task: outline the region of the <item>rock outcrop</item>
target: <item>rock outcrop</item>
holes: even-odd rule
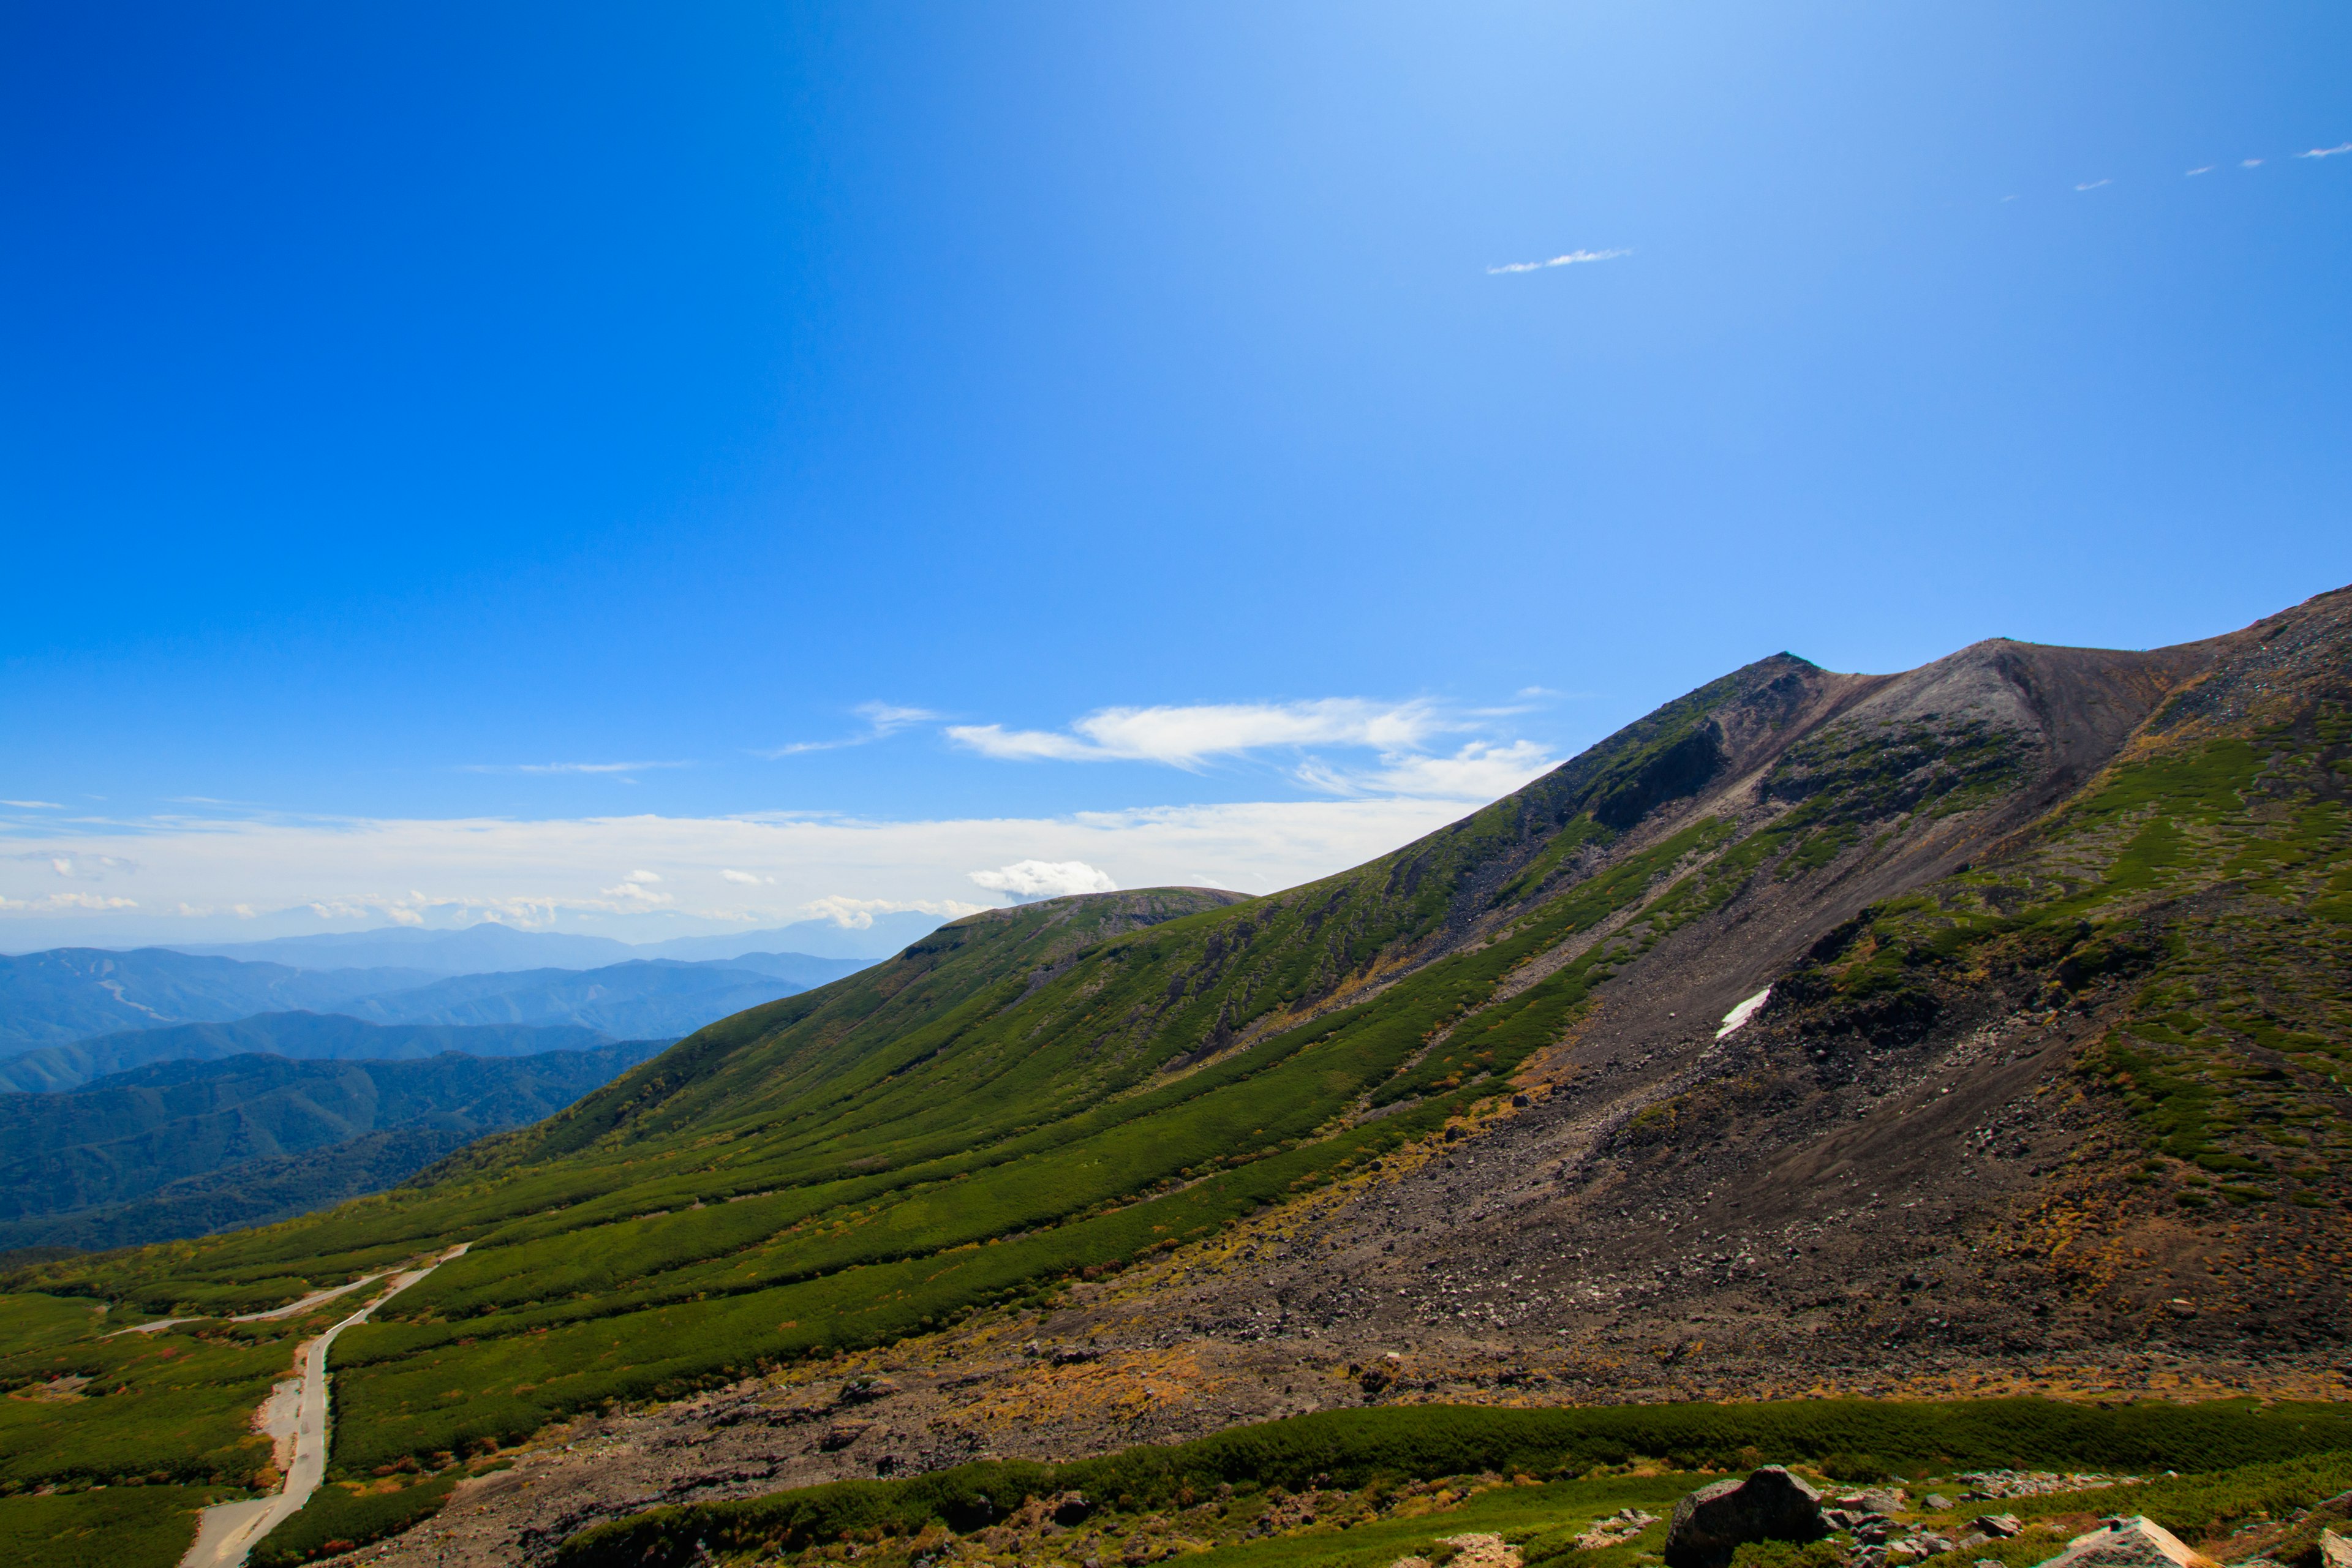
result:
[[[1829,1533],[1821,1511],[1819,1492],[1780,1466],[1767,1466],[1742,1479],[1718,1481],[1683,1497],[1674,1513],[1664,1553],[1668,1568],[1726,1568],[1738,1545],[1769,1541],[1810,1542]]]
[[[2062,1553],[2041,1563],[2036,1568],[2213,1568],[2213,1563],[2144,1515],[2108,1520],[2100,1529],[2074,1538]]]

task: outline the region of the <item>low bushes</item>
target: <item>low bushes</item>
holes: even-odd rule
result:
[[[2294,1461],[2352,1447],[2352,1409],[2326,1405],[2138,1405],[2109,1409],[2030,1398],[1930,1404],[1836,1400],[1528,1410],[1429,1405],[1331,1412],[1238,1429],[1181,1446],[1144,1447],[1060,1466],[1004,1462],[975,1464],[901,1481],[843,1482],[739,1501],[657,1510],[583,1532],[562,1548],[562,1568],[665,1568],[694,1560],[698,1542],[712,1551],[791,1552],[856,1531],[906,1536],[933,1523],[971,1531],[1017,1507],[1024,1497],[1072,1489],[1137,1509],[1166,1508],[1184,1490],[1326,1484],[1353,1489],[1379,1479],[1423,1479],[1485,1472],[1556,1474],[1650,1457],[1687,1468],[1739,1466],[1748,1449],[1784,1461],[1866,1451],[1902,1469],[2063,1467],[2115,1470],[2218,1469]],[[2286,1472],[2244,1485],[2248,1497],[2294,1479]]]

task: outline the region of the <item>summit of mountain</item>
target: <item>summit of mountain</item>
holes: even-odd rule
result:
[[[467,1247],[337,1342],[335,1463],[354,1476],[762,1373],[808,1384],[853,1350],[898,1389],[878,1416],[822,1444],[712,1405],[677,1406],[631,1458],[549,1457],[531,1483],[466,1514],[488,1562],[635,1505],[997,1454],[1068,1456],[1322,1405],[1436,1399],[1577,1403],[2016,1387],[2342,1394],[2352,1247],[2352,590],[2204,642],[2137,653],[1987,641],[1901,675],[1843,675],[1776,654],[1670,702],[1508,797],[1356,869],[1263,898],[1182,889],[1063,898],[950,921],[881,964],[717,1022],[541,1123],[479,1141],[396,1191],[263,1230],[18,1270],[13,1287],[174,1310],[245,1311],[395,1261]],[[68,1473],[59,1458],[11,1463],[27,1486]]]

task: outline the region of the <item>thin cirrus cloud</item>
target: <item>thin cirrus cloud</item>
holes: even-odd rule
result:
[[[1544,260],[1509,263],[1487,267],[1486,270],[1489,276],[1531,272],[1567,266],[1600,262],[1622,258],[1633,254],[1629,247],[1598,250],[1579,249]]]
[[[1464,728],[1426,701],[1385,703],[1359,699],[1334,698],[1295,702],[1107,708],[1076,721],[1066,731],[1008,730],[997,724],[950,726],[945,732],[953,742],[999,761],[1146,761],[1195,770],[1208,763],[1268,748],[1337,745],[1372,747],[1386,751],[1415,748],[1435,734]]]
[[[2078,193],[2095,190],[2113,184],[2110,179],[2102,178],[2098,180],[2078,184],[2074,187]]]
[[[794,742],[757,752],[752,754],[772,760],[797,754],[860,746],[878,742],[911,726],[941,717],[928,710],[875,701],[861,704],[853,710],[866,721],[866,729],[861,733],[833,739]]]
[[[60,804],[37,800],[9,800],[0,799],[0,805],[26,810],[60,810],[65,809]]]
[[[1320,793],[1354,797],[1386,796],[1462,801],[1493,799],[1514,790],[1555,764],[1546,749],[1532,741],[1471,740],[1448,754],[1432,754],[1428,743],[1439,735],[1475,731],[1484,721],[1521,710],[1510,709],[1456,714],[1428,701],[1388,702],[1337,698],[1285,703],[1107,708],[1076,721],[1066,731],[1023,731],[991,725],[952,726],[946,731],[952,742],[1003,761],[1150,762],[1197,772],[1210,763],[1270,751],[1345,748],[1376,752],[1375,763],[1349,766],[1310,753],[1287,770],[1296,783]]]
[[[2322,159],[2352,153],[2352,142],[2347,142],[2333,147],[2326,148],[2314,148],[2296,154],[2297,158],[2313,159]]]
[[[1473,741],[1448,756],[1408,754],[1384,756],[1375,766],[1349,771],[1312,759],[1293,772],[1300,783],[1328,794],[1349,796],[1390,796],[1464,801],[1490,801],[1517,790],[1556,765],[1557,761],[1538,742],[1522,740],[1507,744]]]

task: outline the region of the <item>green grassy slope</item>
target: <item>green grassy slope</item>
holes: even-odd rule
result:
[[[1183,1445],[1141,1447],[1061,1465],[989,1461],[898,1481],[845,1481],[748,1500],[656,1510],[586,1531],[564,1544],[562,1568],[655,1568],[717,1559],[766,1562],[856,1542],[880,1546],[884,1563],[937,1552],[947,1531],[979,1535],[992,1557],[1074,1558],[1065,1542],[1004,1539],[1020,1500],[1078,1491],[1105,1512],[1089,1522],[1105,1541],[1142,1529],[1272,1563],[1349,1563],[1375,1545],[1381,1563],[1438,1533],[1392,1505],[1409,1496],[1399,1484],[1441,1478],[1580,1478],[1597,1507],[1578,1510],[1584,1491],[1519,1497],[1517,1509],[1444,1519],[1445,1531],[1502,1528],[1522,1542],[1633,1502],[1662,1514],[1706,1477],[1686,1472],[1751,1466],[1762,1460],[1927,1474],[1977,1468],[2220,1472],[2273,1467],[2305,1506],[2329,1494],[2352,1470],[2352,1415],[2339,1406],[2238,1402],[2099,1407],[2013,1398],[1932,1404],[1841,1400],[1518,1411],[1426,1405],[1328,1413],[1245,1427]],[[1250,1514],[1264,1497],[1370,1488],[1370,1509],[1338,1507],[1324,1529],[1250,1547],[1206,1516],[1209,1499],[1240,1499]],[[1662,1462],[1685,1473],[1678,1479],[1609,1475],[1636,1461]],[[2206,1522],[2215,1522],[2210,1485],[2198,1490]],[[2194,1507],[2182,1496],[2172,1515],[2186,1525]]]

